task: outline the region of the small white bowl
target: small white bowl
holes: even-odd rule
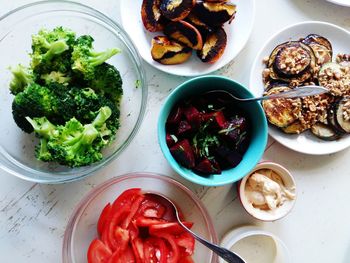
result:
[[[285,185],[286,189],[290,190],[293,189],[293,191],[296,195],[296,184],[293,177],[289,171],[285,168],[277,163],[271,162],[261,162],[251,171],[249,175],[245,176],[241,181],[238,187],[239,196],[242,204],[246,211],[255,218],[264,221],[274,221],[282,218],[290,212],[294,206],[296,200],[295,196],[294,200],[288,200],[281,206],[274,210],[265,211],[257,208],[254,208],[247,198],[245,190],[247,181],[250,176],[255,172],[261,169],[268,169],[272,170],[280,176],[283,181]]]
[[[238,228],[231,231],[225,235],[221,242],[221,246],[233,251],[240,255],[248,263],[290,263],[292,262],[290,254],[286,246],[283,241],[273,234],[254,226],[243,226]],[[219,261],[221,263],[225,263],[225,261],[220,258]]]

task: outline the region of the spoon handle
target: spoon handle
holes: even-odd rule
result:
[[[275,94],[271,94],[271,95],[254,98],[245,99],[248,100],[252,101],[259,100],[263,100],[281,98],[296,98],[310,96],[321,94],[328,92],[328,89],[325,88],[320,86],[301,86],[303,87],[298,87],[287,91]]]
[[[188,228],[180,221],[179,222],[183,228],[184,228],[194,236],[194,238],[205,246],[213,251],[227,262],[232,263],[245,263],[245,261],[240,257],[236,254],[227,249],[211,243],[199,236]]]

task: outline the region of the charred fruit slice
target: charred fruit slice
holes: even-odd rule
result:
[[[227,36],[225,30],[222,28],[218,28],[217,30],[208,35],[201,50],[197,52],[198,57],[204,62],[211,63],[215,63],[223,54],[227,44]]]
[[[194,154],[192,148],[188,139],[183,139],[170,148],[170,151],[173,156],[177,162],[185,167],[190,168],[194,168],[195,166],[195,161]]]
[[[186,61],[191,57],[192,53],[192,49],[183,45],[164,36],[157,36],[152,39],[152,43],[151,54],[153,59],[158,62],[162,64],[169,65],[180,64]]]
[[[188,16],[188,15],[191,11],[195,5],[195,0],[162,0],[160,7],[160,9],[163,15],[168,19],[174,21],[178,21],[183,19]]]
[[[298,119],[298,115],[300,115],[302,109],[301,102],[300,98],[296,99],[276,99],[266,100],[261,103],[265,112],[267,118],[270,123],[278,127],[282,128],[286,127],[291,124]],[[268,95],[274,94],[289,90],[289,87],[274,87],[267,92],[267,96]]]
[[[153,32],[162,31],[164,27],[163,23],[165,19],[163,17],[161,13],[160,8],[161,0],[143,0],[141,10],[141,15],[144,26],[148,31]]]
[[[291,124],[283,128],[282,127],[282,131],[288,134],[299,134],[303,132],[308,128],[299,121],[301,120],[296,120]]]
[[[164,28],[164,32],[166,36],[179,42],[193,49],[198,50],[202,49],[203,43],[202,38],[200,33],[194,26],[187,22],[183,21],[178,21],[176,22],[171,22]]]
[[[222,2],[198,2],[194,8],[193,11],[196,16],[208,25],[212,27],[216,27],[221,26],[225,23],[229,21],[231,22],[234,18],[236,13],[236,5],[230,3]]]

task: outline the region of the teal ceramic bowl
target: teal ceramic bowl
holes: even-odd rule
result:
[[[191,170],[180,165],[172,156],[166,142],[166,131],[165,126],[168,116],[175,105],[181,101],[192,96],[199,95],[212,90],[224,90],[229,92],[236,96],[244,98],[253,97],[252,93],[246,88],[238,82],[222,76],[207,75],[191,79],[177,87],[167,98],[161,110],[158,122],[158,138],[161,149],[165,157],[173,169],[180,175],[186,179],[197,184],[208,186],[218,186],[233,183],[240,180],[254,168],[261,158],[264,152],[266,146],[268,134],[267,129],[267,121],[263,110],[259,102],[238,102],[237,107],[241,108],[246,114],[249,119],[250,125],[250,143],[247,150],[244,155],[242,160],[236,167],[227,170],[223,170],[221,174],[202,176],[197,174]]]

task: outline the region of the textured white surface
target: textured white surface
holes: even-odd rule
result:
[[[350,149],[335,154],[323,156],[307,156],[292,151],[271,140],[264,156],[264,160],[272,160],[285,166],[294,174],[297,184],[298,198],[292,213],[282,220],[272,223],[262,223],[255,220],[245,213],[237,197],[235,185],[215,188],[205,188],[185,182],[174,173],[164,159],[157,143],[156,124],[159,110],[163,100],[172,89],[186,78],[172,76],[154,69],[144,63],[149,83],[149,100],[145,118],[139,133],[131,144],[118,159],[98,173],[82,181],[59,186],[40,185],[26,182],[0,171],[0,262],[48,262],[52,263],[61,262],[61,249],[63,233],[69,217],[75,205],[91,188],[111,177],[128,172],[137,171],[146,171],[166,174],[179,180],[196,192],[206,205],[214,221],[218,233],[221,238],[231,228],[244,224],[253,224],[272,232],[286,243],[293,257],[292,262],[301,263],[317,262],[322,263],[330,262],[343,263],[350,263],[350,211],[349,207],[350,197],[350,172],[348,165]],[[249,72],[254,58],[264,42],[275,32],[292,23],[310,20],[316,20],[330,22],[350,30],[350,9],[334,5],[322,0],[257,0],[257,14],[252,35],[247,45],[236,59],[217,73],[234,78],[244,84],[248,84]],[[81,2],[98,9],[114,19],[119,20],[118,0],[86,0]],[[20,0],[10,1],[1,0],[0,15],[29,1]]]

